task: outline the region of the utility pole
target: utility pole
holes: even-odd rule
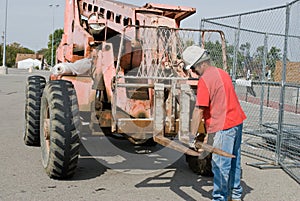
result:
[[[3,63],[1,68],[0,66],[0,74],[8,74],[8,70],[6,66],[6,46],[7,30],[7,16],[8,4],[8,0],[6,0],[5,15],[5,24],[3,38],[3,61],[2,59]]]
[[[3,31],[1,36],[2,42],[1,46],[2,44],[2,46],[1,50],[3,54],[4,46],[4,31]],[[2,54],[2,56],[3,56],[3,55]],[[2,61],[3,61],[3,60],[2,59]]]
[[[51,39],[51,67],[53,67],[54,63],[54,33],[55,31],[54,28],[55,30],[54,26],[55,12],[54,13],[55,9],[56,8],[60,6],[58,4],[54,5],[55,4],[50,4],[49,7],[52,8],[52,27],[53,31]]]

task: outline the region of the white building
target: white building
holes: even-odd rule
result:
[[[18,62],[17,63],[17,68],[20,69],[25,69],[34,68],[32,69],[36,68],[41,69],[42,62],[40,60],[36,59],[27,58],[29,59],[22,60]]]

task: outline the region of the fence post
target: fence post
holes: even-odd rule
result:
[[[284,48],[283,59],[282,76],[282,80],[281,85],[282,83],[281,89],[279,105],[279,109],[278,126],[278,130],[276,144],[275,157],[276,155],[276,160],[275,162],[277,166],[280,162],[281,148],[282,141],[283,127],[284,105],[285,94],[286,76],[287,54],[288,44],[288,40],[290,21],[290,6],[291,5],[287,4],[286,9],[286,24],[285,29]]]
[[[203,19],[200,20],[199,29],[202,30],[204,29],[204,26],[205,20]],[[203,46],[202,41],[202,35],[203,34],[199,33],[199,40],[198,44],[201,48],[202,44]]]
[[[232,80],[235,86],[236,77],[236,73],[237,61],[237,55],[239,46],[240,34],[241,19],[241,15],[239,15],[238,22],[238,28],[235,34],[235,43],[234,52],[234,56],[232,71]]]
[[[266,32],[264,39],[264,48],[262,62],[262,66],[261,83],[262,81],[261,91],[260,108],[259,123],[260,127],[262,125],[263,117],[264,100],[264,94],[265,76],[265,71],[267,63],[268,46],[268,35]]]

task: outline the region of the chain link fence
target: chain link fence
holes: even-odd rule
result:
[[[180,140],[184,138],[188,139],[188,133],[190,118],[185,118],[192,115],[195,93],[197,87],[198,77],[192,70],[184,70],[185,65],[182,58],[183,51],[189,46],[196,44],[203,44],[207,45],[208,50],[212,52],[211,57],[218,61],[217,66],[224,69],[227,65],[223,60],[226,56],[224,35],[222,31],[214,30],[181,29],[164,27],[138,26],[127,26],[122,35],[120,42],[120,47],[117,64],[114,97],[114,103],[112,107],[112,113],[115,120],[115,127],[119,127],[121,120],[116,118],[119,112],[124,111],[132,117],[139,119],[140,122],[148,119],[151,123],[152,119],[157,120],[156,115],[160,114],[165,117],[163,121],[165,134],[175,136],[178,132]],[[155,89],[158,85],[163,85],[164,109],[159,111],[154,108],[156,104],[152,104],[153,98],[159,89]],[[213,37],[217,41],[217,45],[213,45],[208,42],[209,37]],[[152,133],[151,126],[150,122],[146,127],[151,130],[141,129],[145,133]],[[138,138],[144,138],[144,136],[134,135]],[[186,93],[188,97],[182,95]],[[191,110],[186,112],[186,108]],[[122,99],[117,98],[119,95]],[[179,117],[184,116],[184,118]]]
[[[195,44],[206,45],[208,50],[211,51],[211,56],[216,63],[217,66],[221,68],[226,68],[226,60],[224,63],[223,59],[226,55],[224,33],[218,30],[181,29],[164,27],[141,26],[137,27],[133,26],[128,26],[125,30],[120,46],[123,47],[120,52],[118,58],[120,58],[117,72],[119,72],[120,68],[124,69],[125,74],[134,68],[136,68],[137,73],[134,77],[138,79],[150,78],[155,79],[159,78],[190,77],[189,72],[182,73],[184,65],[182,58],[182,53],[187,47]],[[129,54],[133,56],[136,60],[136,64],[132,61],[126,65],[124,61]],[[210,43],[211,38],[215,38],[215,44]],[[133,38],[127,38],[124,36],[130,36]],[[127,68],[128,65],[131,69]]]
[[[237,93],[240,99],[242,105],[247,115],[247,119],[244,124],[243,152],[266,160],[262,163],[250,164],[261,168],[274,167],[281,167],[300,184],[300,125],[299,121],[300,113],[300,100],[299,96],[300,86],[300,40],[300,1],[296,0],[282,6],[256,11],[227,16],[205,19],[201,19],[201,29],[211,29],[222,30],[225,34],[226,39],[227,61],[227,70],[231,75],[235,84]],[[217,43],[212,39],[210,43]]]

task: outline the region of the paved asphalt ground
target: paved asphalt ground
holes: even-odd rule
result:
[[[40,149],[37,147],[28,147],[24,145],[22,137],[24,126],[24,104],[25,96],[24,92],[26,79],[29,74],[42,74],[46,75],[47,73],[39,71],[31,73],[24,71],[13,69],[9,69],[8,75],[0,75],[0,163],[0,201],[38,201],[42,200],[47,201],[59,200],[66,201],[84,201],[109,200],[128,201],[143,200],[147,201],[158,200],[170,201],[181,200],[193,200],[204,201],[211,200],[212,184],[212,178],[208,178],[199,176],[190,171],[185,160],[184,156],[179,157],[176,161],[164,168],[153,171],[139,170],[134,168],[134,164],[126,168],[113,169],[109,164],[118,163],[119,158],[106,156],[107,167],[98,161],[96,157],[101,158],[100,154],[94,157],[90,155],[82,149],[77,172],[71,180],[55,180],[48,178],[42,167],[41,162]],[[242,160],[243,175],[242,184],[244,190],[243,201],[296,201],[300,200],[300,185],[286,174],[282,169],[259,169],[246,165],[246,163],[254,163],[259,161],[250,157],[243,155]],[[139,161],[139,163],[144,164],[151,162],[166,161],[170,159],[156,156],[148,161]],[[127,141],[120,142],[128,145]],[[108,150],[102,154],[107,155]],[[88,138],[82,138],[88,141]]]

